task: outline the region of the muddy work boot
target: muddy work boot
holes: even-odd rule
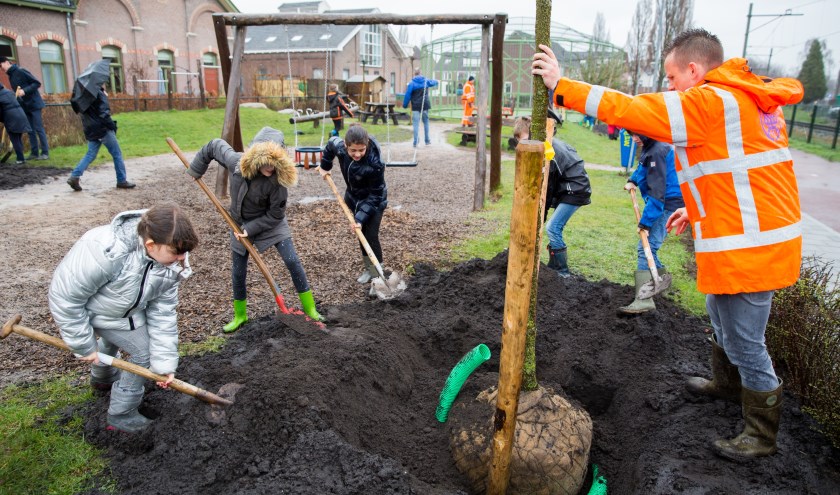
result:
[[[774,390],[767,392],[755,391],[745,387],[742,390],[742,411],[745,423],[744,429],[737,437],[728,440],[722,439],[714,442],[713,447],[717,454],[728,459],[741,462],[756,458],[774,454],[777,450],[776,440],[779,427],[782,397],[782,384],[780,379],[779,386]]]
[[[116,415],[108,414],[107,419],[107,429],[111,431],[119,431],[134,434],[141,432],[153,422],[150,418],[146,418],[135,409],[127,413]]]
[[[233,300],[234,314],[234,319],[223,327],[223,333],[232,333],[239,329],[242,325],[248,321],[247,314],[247,300]]]
[[[644,284],[653,280],[649,270],[637,270],[635,273],[635,297],[633,302],[626,306],[621,307],[617,310],[620,314],[631,315],[639,314],[655,310],[656,308],[653,298],[643,299],[638,298],[641,289]]]
[[[368,257],[364,258],[365,268],[357,279],[357,282],[361,284],[365,284],[369,283],[376,273],[372,263]]]
[[[312,292],[311,290],[299,293],[299,296],[304,313],[310,318],[315,321],[323,321],[323,317],[318,313]]]
[[[567,247],[559,248],[555,248],[551,246],[548,246],[549,254],[550,258],[547,266],[556,271],[561,278],[568,278],[571,274],[568,268],[567,251]]]
[[[80,184],[80,177],[77,177],[71,176],[66,181],[69,186],[75,191],[82,191],[82,188]]]
[[[738,404],[741,397],[741,378],[738,368],[730,362],[723,348],[717,344],[714,334],[709,340],[712,344],[711,366],[713,379],[709,380],[701,377],[690,377],[686,383],[686,389],[694,395],[704,395],[727,400]]]

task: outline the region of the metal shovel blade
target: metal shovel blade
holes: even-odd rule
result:
[[[640,299],[648,299],[670,288],[672,281],[671,275],[666,273],[660,276],[658,280],[652,280],[642,285],[637,296]]]
[[[370,295],[382,300],[389,300],[401,294],[407,287],[405,280],[396,272],[391,272],[389,276],[387,276],[387,284],[382,277],[378,277],[371,280]]]

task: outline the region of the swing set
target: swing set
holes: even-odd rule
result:
[[[225,117],[221,137],[233,146],[236,151],[244,151],[239,120],[241,65],[244,53],[246,33],[248,26],[270,26],[307,25],[348,25],[408,25],[469,24],[482,26],[482,54],[479,81],[485,82],[490,80],[488,63],[492,63],[492,101],[490,105],[490,161],[490,189],[498,188],[500,182],[502,107],[503,62],[504,34],[507,18],[507,14],[476,14],[472,15],[450,14],[429,15],[357,14],[262,14],[216,13],[213,18],[224,83],[227,90]],[[478,129],[482,134],[476,150],[476,178],[474,186],[474,211],[483,208],[485,191],[486,157],[485,142],[488,84],[480,84],[477,97],[478,117]],[[295,160],[318,162],[323,149],[325,131],[322,126],[321,146],[298,147],[298,137],[295,131]],[[224,196],[227,189],[228,174],[222,169],[217,175],[215,189],[217,195]],[[388,128],[389,153],[386,165],[395,166],[416,166],[416,152],[413,160],[408,162],[390,161],[390,128]],[[232,54],[228,44],[227,26],[231,26],[234,31]],[[490,31],[493,27],[492,54],[490,58]],[[291,78],[291,56],[287,49],[287,59]],[[324,65],[329,69],[330,59],[328,51]],[[326,87],[327,73],[325,73],[325,86],[324,105],[326,111]],[[292,99],[293,113],[297,111],[293,95]],[[298,120],[293,115],[295,127]]]

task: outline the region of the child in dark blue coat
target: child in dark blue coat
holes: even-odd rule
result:
[[[11,91],[0,84],[0,119],[9,135],[13,148],[16,154],[16,164],[21,164],[25,163],[25,159],[22,140],[22,134],[30,132],[31,128],[25,113],[18,101],[14,92]]]

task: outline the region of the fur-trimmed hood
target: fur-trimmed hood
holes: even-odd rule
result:
[[[243,177],[250,179],[260,173],[259,169],[270,164],[274,169],[276,177],[279,184],[287,188],[296,185],[298,181],[297,170],[293,161],[289,156],[284,146],[284,137],[281,131],[269,127],[265,127],[257,133],[249,148],[243,154],[240,161],[240,171]]]

